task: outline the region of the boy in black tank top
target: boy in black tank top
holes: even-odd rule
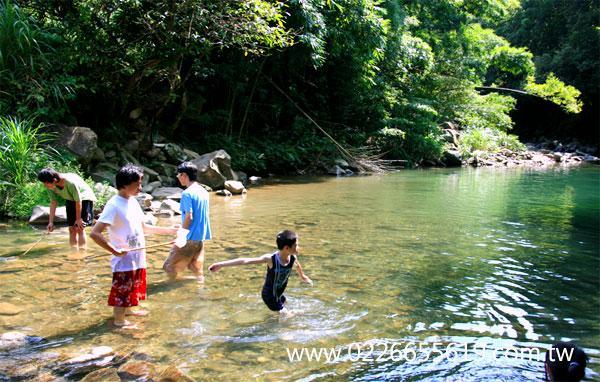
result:
[[[284,306],[286,299],[283,294],[287,285],[289,276],[294,265],[303,282],[312,284],[310,278],[304,274],[297,258],[299,251],[298,237],[296,233],[287,229],[277,234],[276,242],[277,242],[278,251],[258,257],[252,258],[242,258],[214,263],[208,269],[213,272],[215,272],[224,267],[242,265],[267,263],[267,271],[261,295],[264,302],[270,310],[286,314],[287,312]]]

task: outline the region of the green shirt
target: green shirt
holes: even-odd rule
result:
[[[59,189],[56,185],[53,190],[49,190],[50,197],[51,201],[58,201],[57,195],[66,200],[77,201],[90,200],[88,201],[96,202],[97,200],[92,190],[86,182],[78,175],[74,173],[65,173],[60,176],[65,179],[63,189]]]

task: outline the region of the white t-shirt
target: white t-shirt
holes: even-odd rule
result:
[[[98,220],[98,221],[109,225],[108,229],[110,243],[118,249],[144,247],[145,241],[142,223],[144,217],[143,212],[136,198],[132,197],[127,199],[115,194],[107,203]],[[140,250],[131,252],[121,257],[111,256],[111,266],[112,272],[121,272],[147,268],[145,250]]]

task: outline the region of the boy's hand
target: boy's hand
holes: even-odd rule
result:
[[[52,232],[54,229],[54,224],[52,223],[48,223],[47,227],[47,231],[50,232]]]
[[[208,269],[210,270],[208,271],[215,272],[222,268],[222,266],[217,263],[210,265]]]
[[[128,250],[126,249],[117,249],[111,253],[114,254],[112,255],[119,257],[121,257],[127,254],[128,252]]]
[[[313,285],[313,281],[307,276],[305,274],[302,278],[302,280],[303,282],[308,284],[312,286]]]

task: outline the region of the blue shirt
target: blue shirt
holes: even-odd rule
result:
[[[211,233],[209,217],[209,193],[201,186],[195,182],[182,193],[182,197],[180,203],[180,210],[182,214],[182,222],[184,222],[187,214],[191,212],[192,214],[192,222],[188,228],[190,231],[187,236],[187,240],[203,241],[211,239]]]

